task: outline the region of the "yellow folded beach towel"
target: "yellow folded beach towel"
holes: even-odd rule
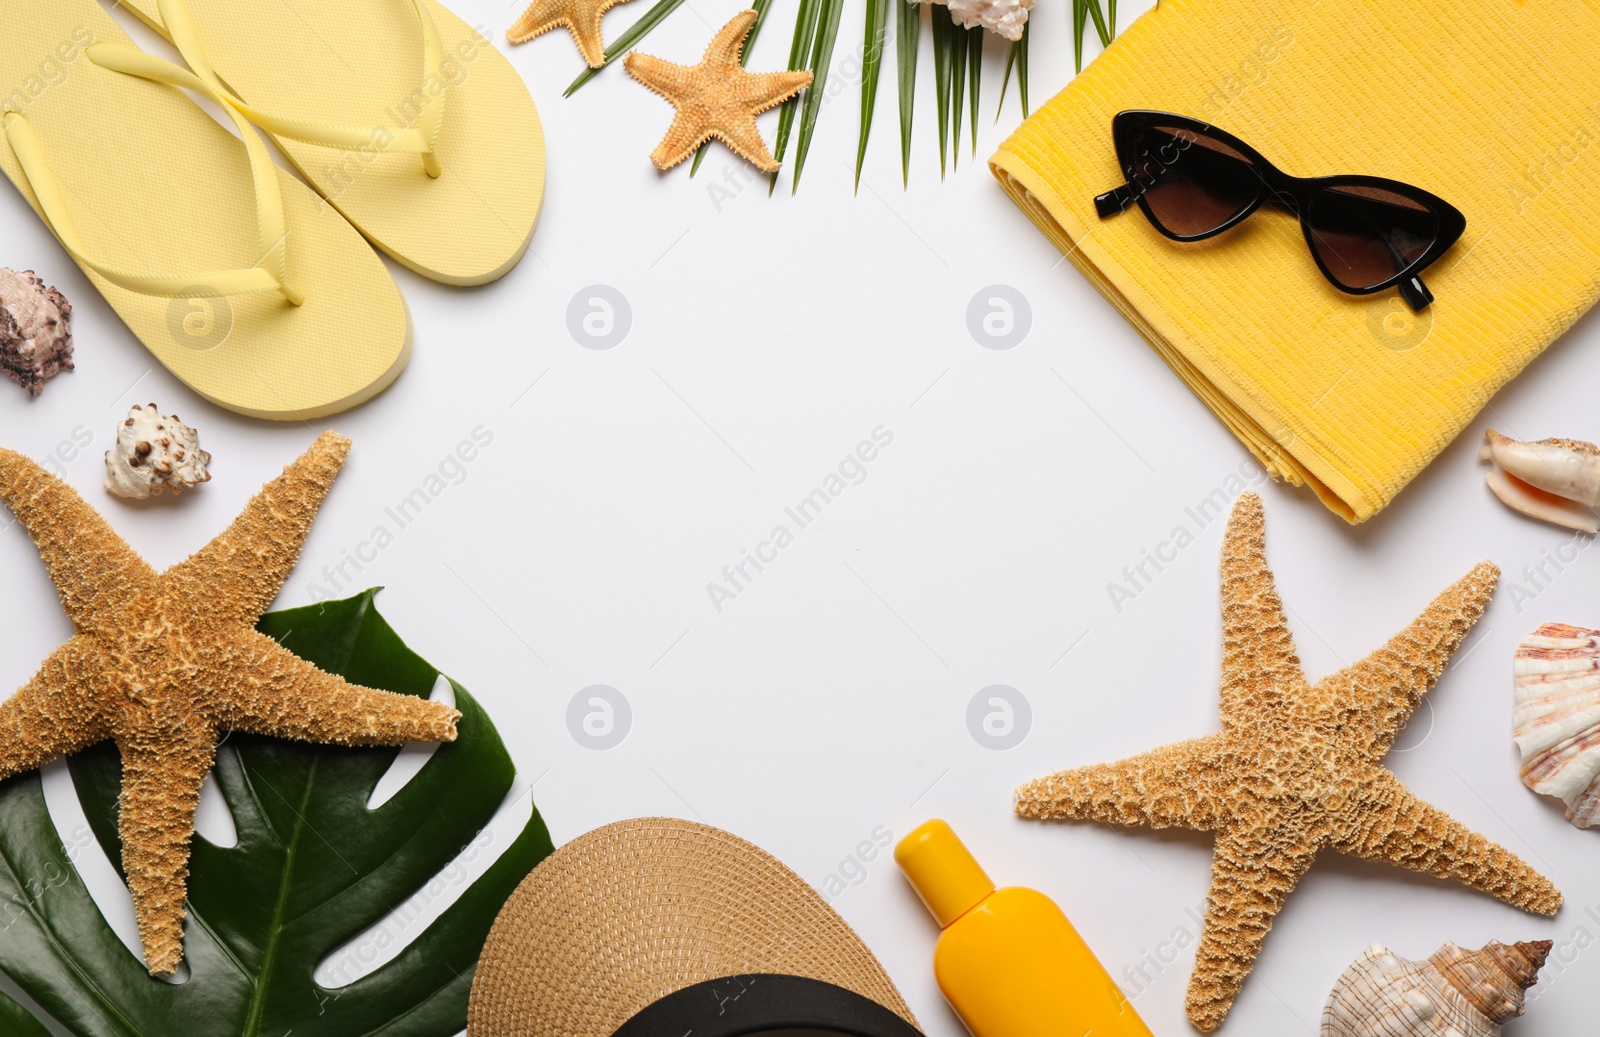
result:
[[[1396,3],[1376,0],[1292,4],[1270,0],[1163,0],[1001,146],[990,167],[1021,207],[1275,476],[1312,487],[1328,507],[1352,523],[1377,513],[1467,425],[1493,394],[1576,320],[1600,295],[1600,10],[1595,0]],[[1463,210],[1468,224],[1460,242],[1424,274],[1437,302],[1414,315],[1393,291],[1365,297],[1342,294],[1319,275],[1294,217],[1270,206],[1216,238],[1190,245],[1167,240],[1135,211],[1101,222],[1091,199],[1123,183],[1111,139],[1112,116],[1133,108],[1160,109],[1200,118],[1244,139],[1287,173],[1302,176],[1359,173],[1399,179],[1431,191]]]

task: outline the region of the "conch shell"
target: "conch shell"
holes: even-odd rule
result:
[[[1549,622],[1521,641],[1514,656],[1515,701],[1513,719],[1514,738],[1522,754],[1521,775],[1525,784],[1537,793],[1559,797],[1566,803],[1568,819],[1579,828],[1587,828],[1600,820],[1600,631]]]
[[[1600,532],[1600,447],[1588,442],[1555,437],[1534,442],[1520,442],[1488,429],[1479,458],[1493,465],[1486,477],[1486,484],[1502,502],[1515,510],[1538,519],[1587,533]]]
[[[1372,944],[1338,979],[1323,1010],[1320,1037],[1499,1037],[1502,1023],[1523,1013],[1525,990],[1533,985],[1552,945],[1550,941],[1523,942],[1507,945],[1492,941],[1480,950],[1466,950],[1448,941],[1425,961],[1414,961],[1397,956],[1380,943]]]

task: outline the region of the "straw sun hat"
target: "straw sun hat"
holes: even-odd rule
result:
[[[468,1037],[739,1037],[756,1034],[841,1034],[856,1037],[921,1037],[913,1015],[874,956],[843,920],[796,874],[754,845],[714,828],[681,820],[654,818],[619,822],[586,834],[553,853],[524,880],[497,917],[477,967],[469,1009]]]

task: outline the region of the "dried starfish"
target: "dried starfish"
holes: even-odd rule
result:
[[[590,67],[601,68],[606,62],[601,29],[602,15],[611,8],[628,0],[535,0],[507,31],[507,37],[513,43],[523,43],[549,30],[561,27],[569,29],[580,52]]]
[[[1220,1026],[1250,970],[1277,913],[1323,847],[1456,880],[1528,911],[1553,915],[1563,898],[1557,889],[1520,859],[1411,794],[1380,762],[1404,724],[1488,604],[1498,577],[1498,569],[1485,561],[1435,599],[1412,624],[1367,658],[1311,685],[1301,669],[1264,550],[1264,521],[1259,497],[1245,493],[1233,509],[1226,536],[1221,567],[1224,651],[1221,681],[1222,731],[1114,763],[1080,768],[1027,783],[1017,790],[1017,814],[1039,819],[1082,819],[1155,827],[1177,826],[1216,833],[1212,878],[1204,927],[1185,1003],[1190,1020],[1204,1032]]]
[[[253,627],[275,599],[297,559],[311,523],[349,450],[349,440],[324,432],[311,449],[254,497],[230,527],[190,558],[158,576],[73,489],[21,455],[0,448],[0,497],[32,535],[77,633],[46,661],[38,674],[0,707],[0,780],[109,738],[116,740],[123,762],[120,820],[122,855],[149,970],[159,977],[173,973],[182,959],[182,929],[190,844],[201,785],[214,760],[218,732],[229,730],[340,745],[395,745],[414,740],[451,741],[459,713],[442,704],[352,685],[305,662]]]
[[[755,10],[742,11],[715,34],[698,66],[683,66],[633,51],[625,60],[625,68],[640,82],[673,104],[678,110],[665,138],[650,156],[657,168],[665,170],[688,158],[702,143],[716,136],[738,155],[766,172],[776,171],[781,164],[773,158],[756,127],[755,116],[778,105],[810,84],[813,76],[808,70],[750,74],[741,65],[741,49],[757,18]]]

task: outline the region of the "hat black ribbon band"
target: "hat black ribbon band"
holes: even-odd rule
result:
[[[706,981],[675,991],[642,1009],[615,1031],[614,1037],[745,1037],[756,1034],[813,1031],[857,1037],[923,1037],[919,1031],[892,1010],[851,990],[810,978],[777,974],[753,974]]]

